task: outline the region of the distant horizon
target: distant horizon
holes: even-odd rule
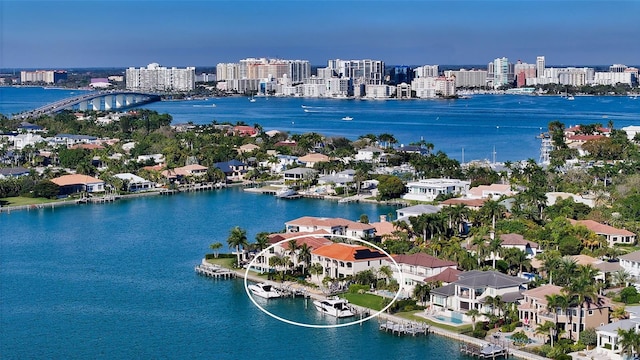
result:
[[[537,56],[544,56],[549,64],[628,64],[640,62],[640,48],[632,30],[637,28],[640,1],[610,0],[505,1],[501,0],[398,0],[286,1],[218,0],[214,1],[190,0],[90,0],[1,0],[0,5],[0,29],[2,33],[0,69],[114,68],[141,67],[153,62],[178,67],[234,62],[246,57],[260,57],[307,60],[312,64],[325,64],[329,53],[332,59],[379,59],[389,64],[448,64],[453,65],[486,64],[499,56],[534,64]]]
[[[36,70],[51,71],[60,70],[64,71],[85,70],[126,70],[131,66],[111,66],[95,67],[89,66],[87,67],[34,67],[30,68],[24,67],[0,68],[0,75],[4,75],[14,71],[38,71]],[[465,69],[475,69],[486,70],[487,65],[479,64],[426,64],[418,65],[396,64],[385,64],[385,67],[388,68],[398,66],[407,66],[413,68],[428,65],[436,65],[439,67],[448,68],[457,67]],[[574,67],[607,68],[615,63],[610,64],[562,64],[558,65],[550,64],[545,65],[545,68],[551,68]],[[216,65],[168,65],[160,64],[161,66],[183,68],[190,66],[194,67],[197,69],[210,68],[215,69]],[[640,64],[621,64],[630,67],[640,68]],[[326,67],[326,64],[320,65],[311,64],[310,67],[315,68]],[[353,61],[357,59],[349,59]],[[138,65],[136,68],[140,68]]]

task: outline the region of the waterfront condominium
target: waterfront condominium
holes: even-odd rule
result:
[[[144,91],[192,91],[195,87],[195,67],[188,67],[183,69],[163,67],[156,63],[152,63],[145,68],[137,68],[131,67],[126,70],[126,87],[129,90]]]
[[[41,82],[49,84],[54,84],[60,81],[67,79],[67,71],[59,70],[39,70],[35,71],[21,71],[20,75],[22,84],[29,83]]]

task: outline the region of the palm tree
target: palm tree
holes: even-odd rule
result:
[[[299,247],[298,252],[297,259],[298,263],[302,263],[303,265],[303,273],[309,266],[311,262],[311,251],[312,251],[311,247],[309,247],[307,243],[304,243]]]
[[[481,315],[481,313],[476,309],[472,309],[466,312],[467,317],[468,316],[471,317],[472,323],[472,330],[475,331],[476,319],[477,317]]]
[[[426,298],[430,295],[430,292],[431,288],[429,284],[421,284],[419,283],[415,285],[414,289],[413,294],[420,302],[424,304],[426,302]]]
[[[493,239],[495,236],[495,228],[496,220],[503,217],[506,212],[506,208],[501,204],[497,201],[491,200],[487,200],[483,205],[480,210],[482,216],[485,221],[491,221],[491,230],[490,237]]]
[[[256,240],[255,246],[258,251],[261,251],[265,249],[269,246],[269,233],[267,232],[258,232],[260,233],[256,234],[255,240]]]
[[[309,268],[309,272],[311,275],[315,275],[318,276],[323,273],[324,269],[322,265],[319,263],[313,263]]]
[[[494,270],[496,267],[496,258],[499,256],[503,249],[502,246],[502,241],[499,237],[497,238],[492,238],[489,242],[487,246],[487,251],[491,254],[492,258],[492,266]]]
[[[631,274],[624,270],[618,270],[611,275],[611,281],[614,286],[619,286],[626,287],[627,285],[631,279]]]
[[[560,294],[545,295],[547,302],[547,309],[554,312],[554,325],[557,329],[558,319],[558,314],[560,309],[565,315],[570,305],[570,300],[568,296]],[[553,347],[553,335],[551,341]]]
[[[215,243],[210,244],[209,248],[213,250],[214,252],[214,257],[217,258],[218,258],[219,253],[219,249],[222,248],[223,244],[219,242],[215,242]]]
[[[593,303],[598,301],[597,290],[592,276],[590,276],[594,269],[589,266],[580,265],[579,276],[574,276],[568,286],[564,289],[573,301],[578,307],[578,331],[581,331],[580,326],[582,323],[582,311],[584,303]],[[572,333],[570,329],[570,336]]]
[[[640,334],[637,334],[635,326],[627,330],[622,329],[618,329],[618,345],[620,349],[621,354],[623,358],[627,355],[631,356],[632,354],[640,349]]]
[[[627,313],[623,306],[619,306],[621,307],[616,307],[612,310],[611,314],[611,318],[620,320],[625,319],[629,316],[629,315],[628,311]]]
[[[292,239],[287,242],[287,250],[289,255],[291,259],[296,259],[297,257],[297,252],[299,248],[299,246],[296,239]]]
[[[546,335],[548,332],[550,339],[551,343],[551,347],[553,347],[554,343],[553,342],[555,326],[556,325],[552,322],[547,320],[544,324],[538,326],[536,329],[535,333],[538,334],[542,334]]]
[[[378,270],[378,275],[380,275],[385,278],[385,281],[387,285],[389,284],[389,280],[392,276],[393,275],[393,271],[391,269],[388,265],[382,265]]]
[[[240,267],[241,260],[240,255],[241,257],[240,248],[244,248],[248,246],[248,243],[246,234],[246,230],[241,229],[239,226],[235,226],[235,227],[231,229],[227,242],[230,247],[236,249],[237,259],[237,266]]]

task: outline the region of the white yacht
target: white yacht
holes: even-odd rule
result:
[[[267,299],[272,298],[277,298],[281,296],[272,286],[264,283],[260,283],[256,284],[253,284],[248,286],[248,288],[254,295],[262,297]]]
[[[354,316],[354,314],[351,309],[348,305],[348,301],[345,299],[341,299],[336,297],[323,300],[315,300],[313,303],[316,308],[319,312],[333,316],[337,318],[342,318]]]
[[[354,119],[352,118],[354,117],[346,116],[341,119],[345,121],[350,121]]]
[[[291,188],[287,187],[281,189],[276,192],[275,196],[279,198],[287,198],[293,196],[297,194],[297,191]]]

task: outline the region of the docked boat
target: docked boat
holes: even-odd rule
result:
[[[353,120],[353,117],[346,116],[342,118],[342,120],[349,121]]]
[[[567,100],[575,100],[574,96],[570,95],[567,97]]]
[[[259,283],[257,284],[253,284],[248,286],[248,288],[254,295],[268,299],[271,298],[277,298],[281,296],[272,286],[264,283]]]
[[[275,196],[279,198],[286,198],[291,197],[295,195],[297,195],[297,191],[291,188],[287,187],[286,188],[282,188],[282,189],[276,192]]]
[[[348,305],[348,301],[346,299],[334,298],[323,300],[315,300],[313,303],[317,310],[322,313],[333,316],[337,318],[342,318],[354,316],[354,314],[351,309]]]

